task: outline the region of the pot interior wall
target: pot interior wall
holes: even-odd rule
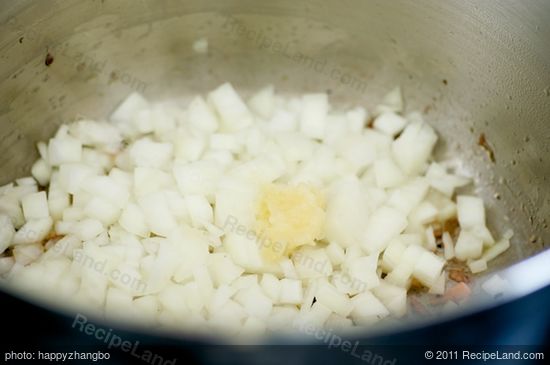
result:
[[[21,1],[2,4],[0,76],[0,148],[1,184],[27,174],[36,154],[34,147],[36,142],[50,137],[59,124],[86,117],[103,119],[129,92],[138,91],[153,99],[179,96],[184,103],[186,96],[207,91],[228,80],[241,90],[248,92],[270,83],[283,93],[328,90],[335,106],[358,104],[372,108],[388,90],[397,85],[403,87],[408,111],[419,109],[442,136],[437,154],[456,157],[462,169],[476,177],[481,195],[487,200],[490,227],[500,233],[510,226],[516,233],[512,250],[497,262],[496,268],[520,260],[542,250],[550,238],[548,227],[550,212],[550,162],[548,158],[550,141],[550,26],[550,3],[541,0],[528,2],[400,1],[264,1],[98,1],[84,2],[76,1]],[[203,37],[209,41],[208,54],[193,53],[192,42]],[[482,133],[495,153],[495,161],[491,162],[486,151],[477,144]],[[45,61],[48,53],[54,61],[47,66]]]

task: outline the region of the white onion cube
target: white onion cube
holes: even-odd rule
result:
[[[468,266],[473,274],[476,274],[486,270],[487,268],[487,261],[482,258],[481,259],[475,260],[468,263]]]
[[[280,281],[281,286],[280,289],[279,303],[284,304],[299,304],[302,302],[303,296],[302,282],[300,280],[290,279],[285,278]]]
[[[390,188],[395,187],[403,183],[405,176],[397,164],[390,158],[384,158],[376,161],[374,165],[374,170],[377,186],[381,188]]]
[[[51,166],[43,159],[38,159],[33,165],[31,169],[31,174],[38,182],[41,186],[45,186],[49,183],[52,171]]]
[[[272,116],[275,106],[275,101],[274,90],[273,86],[269,85],[258,92],[251,97],[248,103],[253,111],[257,114],[263,118],[268,119]]]
[[[471,228],[477,226],[485,226],[485,211],[484,207],[483,200],[479,198],[474,196],[469,196],[461,195],[457,197],[457,206],[458,220],[461,228],[466,229]]]
[[[139,198],[138,203],[144,215],[147,225],[154,234],[167,237],[172,231],[176,227],[177,223],[173,215],[170,210],[166,196],[162,191],[160,192],[152,193]]]
[[[353,306],[350,300],[346,294],[342,294],[335,288],[331,285],[327,283],[322,283],[318,289],[315,295],[316,299],[322,304],[329,308],[334,312],[345,317],[349,315],[353,308]]]
[[[187,195],[185,198],[187,209],[192,222],[194,227],[202,227],[209,223],[213,223],[213,211],[212,207],[205,196],[201,195]]]
[[[50,217],[49,216],[49,211],[47,198],[45,190],[37,193],[29,194],[22,198],[22,207],[24,215],[26,220],[46,218]]]
[[[387,112],[402,112],[404,107],[404,103],[401,89],[398,85],[384,96],[382,101],[376,108],[376,113],[381,114]]]
[[[272,301],[268,296],[263,293],[261,289],[258,285],[256,285],[243,289],[236,293],[235,298],[234,296],[236,302],[242,305],[249,315],[255,317],[265,319],[268,317],[271,312],[273,306]]]
[[[393,315],[399,317],[403,316],[406,312],[407,308],[407,291],[405,288],[393,285],[386,283],[380,283],[382,284],[372,290],[375,295]]]
[[[437,140],[437,136],[433,129],[427,124],[423,122],[414,122],[406,127],[402,133],[392,144],[393,157],[405,173],[410,174],[421,172],[429,159],[433,148]]]
[[[218,128],[218,120],[216,115],[214,111],[205,101],[202,97],[198,96],[193,99],[189,105],[188,114],[189,122],[193,127],[206,132],[215,132]]]
[[[39,242],[45,238],[50,232],[53,225],[52,218],[49,217],[45,218],[28,220],[15,234],[13,238],[13,244],[28,244],[32,243]]]
[[[375,129],[380,131],[393,137],[402,131],[405,126],[407,122],[405,118],[393,112],[387,112],[378,116],[375,120],[373,125]]]
[[[172,157],[173,149],[173,144],[156,142],[148,138],[142,138],[133,143],[129,148],[130,159],[135,166],[158,168],[162,168],[168,165]]]
[[[248,127],[253,121],[253,119],[248,108],[231,84],[225,83],[209,94],[208,98],[217,111],[221,118],[221,130],[229,132],[236,131]]]
[[[374,254],[374,255],[360,257],[349,260],[346,264],[349,274],[352,279],[352,281],[355,280],[355,286],[360,283],[360,288],[362,291],[373,288],[379,285],[379,278],[377,273],[378,255]]]
[[[246,234],[239,234],[231,232],[228,232],[223,239],[223,245],[235,263],[241,266],[251,272],[257,272],[262,266],[262,257],[261,257],[258,243],[255,237],[248,238]]]
[[[58,166],[64,163],[75,162],[80,162],[82,155],[82,145],[80,141],[72,137],[68,136],[64,136],[62,137],[58,137],[51,139],[48,145],[48,162],[53,166]]]
[[[0,214],[0,253],[3,253],[11,244],[13,238],[15,234],[15,229],[13,225],[10,217],[4,214]]]
[[[265,293],[269,296],[274,303],[278,303],[279,301],[280,292],[281,288],[281,284],[279,280],[273,274],[265,273],[262,277],[260,284]]]
[[[414,267],[413,275],[423,284],[428,287],[432,286],[438,279],[445,264],[445,260],[431,252],[425,251],[420,257],[416,263]]]
[[[316,139],[322,139],[325,132],[326,119],[329,108],[328,97],[326,94],[310,94],[302,96],[302,108],[300,116],[300,131],[309,138]]]
[[[455,255],[457,259],[464,261],[468,259],[476,259],[480,257],[482,253],[483,245],[482,240],[473,234],[463,229],[460,233],[455,246]]]
[[[403,231],[406,227],[408,223],[406,216],[396,209],[386,206],[382,206],[373,213],[369,218],[367,222],[363,238],[362,247],[367,253],[371,254],[385,249],[389,242]]]
[[[231,259],[225,254],[213,254],[208,257],[209,261],[208,264],[211,275],[214,282],[217,286],[224,284],[229,284],[239,277],[244,271],[242,267],[235,265]]]
[[[141,237],[147,237],[149,233],[149,229],[145,219],[145,216],[141,209],[137,204],[133,203],[129,203],[124,209],[121,214],[119,218],[119,223],[123,228],[129,232],[137,235]]]
[[[381,301],[373,295],[369,290],[352,298],[353,310],[352,308],[351,316],[355,323],[361,325],[370,325],[388,316],[390,313]]]

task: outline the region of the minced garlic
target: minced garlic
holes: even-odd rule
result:
[[[264,186],[260,194],[256,218],[256,228],[258,232],[272,243],[281,243],[262,246],[262,256],[269,261],[274,261],[289,255],[298,247],[304,245],[314,245],[316,240],[324,239],[325,205],[325,198],[321,191],[316,187],[306,184],[301,184],[297,186],[292,186],[280,184],[269,184]]]

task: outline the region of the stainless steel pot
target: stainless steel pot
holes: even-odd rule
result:
[[[111,0],[101,1],[4,1],[1,5],[0,48],[0,140],[1,184],[27,174],[36,154],[34,146],[37,141],[50,137],[59,124],[83,117],[104,118],[126,95],[135,90],[153,99],[204,92],[229,79],[239,90],[253,90],[272,82],[282,93],[329,90],[332,101],[338,105],[360,104],[372,108],[392,86],[402,85],[409,110],[421,110],[442,137],[438,149],[439,155],[458,155],[463,167],[475,175],[481,194],[488,204],[489,227],[501,235],[505,227],[513,227],[515,234],[512,248],[492,265],[496,269],[502,269],[543,251],[550,240],[550,108],[550,3],[544,0],[518,1],[504,0],[487,2],[461,1],[304,0],[152,1]],[[210,45],[207,54],[193,52],[193,41],[205,37]],[[538,258],[544,268],[550,261],[547,255]],[[521,279],[528,283],[535,279],[530,274]],[[545,273],[539,286],[550,281]]]

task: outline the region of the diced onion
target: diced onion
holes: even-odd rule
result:
[[[434,162],[433,150],[439,137],[417,111],[403,115],[404,101],[399,86],[386,95],[371,115],[363,106],[343,110],[331,106],[327,93],[314,93],[288,98],[278,95],[270,85],[245,99],[227,82],[205,96],[197,95],[185,106],[179,101],[150,102],[138,93],[131,93],[105,121],[83,120],[61,126],[52,139],[37,144],[40,157],[32,166],[30,175],[0,187],[0,276],[28,293],[55,295],[59,300],[112,319],[201,331],[208,330],[252,340],[266,332],[322,328],[343,331],[406,315],[408,289],[419,285],[448,301],[442,308],[449,311],[471,294],[465,282],[446,288],[446,263],[454,258],[465,263],[473,274],[486,270],[489,262],[510,248],[511,230],[497,239],[487,227],[483,200],[475,195],[454,194],[472,180],[448,169],[449,164]],[[496,276],[481,285],[492,297],[506,290],[504,281]],[[208,40],[200,39],[192,44],[196,53],[208,53]],[[458,219],[460,231],[448,230],[446,222]],[[373,124],[366,126],[372,114]]]

